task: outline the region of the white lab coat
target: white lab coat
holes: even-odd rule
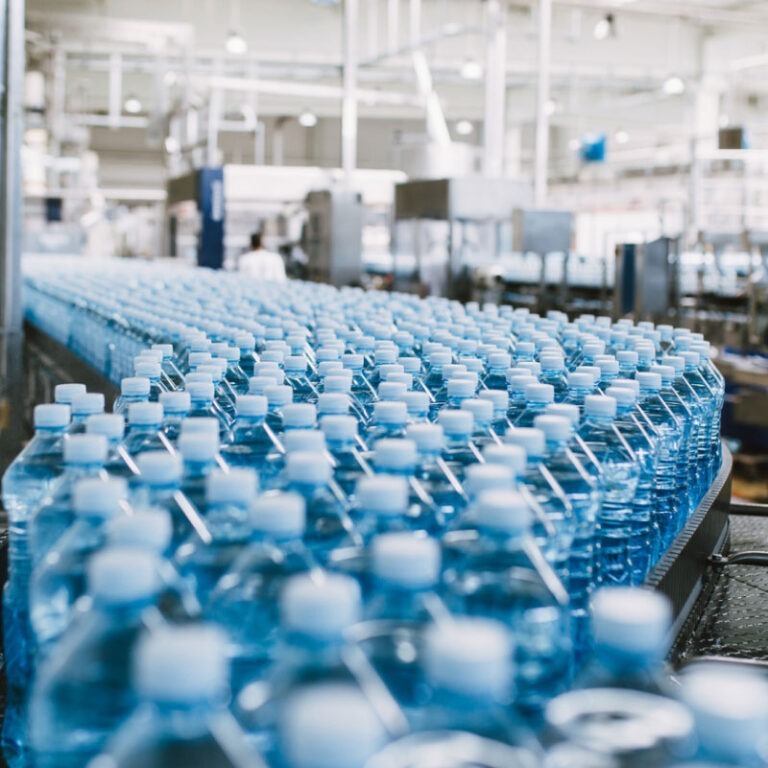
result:
[[[279,254],[262,248],[258,250],[250,251],[241,256],[238,263],[238,270],[245,275],[262,281],[285,282],[287,278],[283,259]]]

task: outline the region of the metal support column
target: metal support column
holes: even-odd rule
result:
[[[485,85],[484,139],[483,172],[488,177],[502,177],[504,169],[504,150],[506,103],[506,30],[505,26],[506,10],[506,0],[486,0],[485,9],[486,60]]]
[[[20,448],[24,433],[24,415],[22,405],[22,350],[21,207],[21,147],[23,128],[23,85],[25,56],[24,45],[24,0],[0,0],[0,80],[2,84],[0,115],[0,273],[2,281],[0,294],[0,472],[4,470]]]
[[[358,45],[357,41],[358,27],[358,13],[359,7],[358,0],[344,0],[344,55],[343,78],[342,115],[342,166],[345,186],[350,189],[352,185],[352,177],[356,167],[358,122],[357,91]]]
[[[552,14],[552,0],[539,0],[538,54],[537,59],[538,81],[536,128],[534,187],[535,206],[541,208],[545,206],[547,194],[549,155],[549,120],[548,103],[550,99],[551,36]]]

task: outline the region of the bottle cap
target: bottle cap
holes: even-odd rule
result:
[[[652,365],[650,372],[660,375],[662,380],[662,384],[670,384],[675,381],[676,372],[673,366],[665,365]]]
[[[278,742],[280,753],[291,768],[361,768],[388,740],[384,726],[367,698],[357,687],[348,683],[327,682],[305,687],[287,699],[279,714],[278,725]]]
[[[414,375],[420,374],[421,368],[421,361],[416,357],[399,356],[397,362],[402,366],[405,372]]]
[[[130,547],[111,547],[96,552],[88,562],[87,569],[88,591],[97,602],[113,605],[129,604],[154,597],[160,591],[159,560],[156,554],[146,550]]]
[[[354,417],[346,415],[334,415],[323,416],[320,421],[320,427],[327,440],[349,442],[354,441],[357,433],[357,421]],[[340,397],[346,397],[344,394]]]
[[[71,413],[69,405],[60,403],[54,404],[43,404],[35,406],[33,416],[35,429],[62,429],[69,425]]]
[[[392,364],[396,362],[398,354],[397,348],[393,346],[389,347],[380,347],[375,351],[374,358],[376,365],[379,366],[383,364]]]
[[[639,395],[640,387],[639,383],[636,379],[616,378],[611,384],[612,387],[619,387],[631,389],[637,397]]]
[[[594,357],[601,354],[605,351],[605,344],[601,341],[591,341],[583,344],[583,352],[586,357]]]
[[[420,391],[409,391],[402,396],[402,400],[406,405],[407,412],[409,416],[418,416],[427,414],[429,410],[429,397],[426,392]]]
[[[487,490],[513,490],[515,486],[515,476],[512,469],[508,465],[501,463],[488,463],[484,464],[474,464],[466,467],[464,484],[467,492],[470,496],[475,497]]]
[[[493,412],[506,412],[509,406],[509,393],[505,390],[483,390],[478,394],[478,398],[482,400],[488,400],[492,405]]]
[[[280,371],[278,363],[274,361],[267,361],[263,360],[253,365],[254,377],[265,376],[270,376]]]
[[[262,417],[266,415],[268,407],[267,399],[264,396],[247,394],[248,395],[238,395],[236,399],[236,411],[238,416],[249,417]]]
[[[140,402],[130,404],[128,408],[128,424],[131,426],[159,426],[163,420],[163,406],[158,402]]]
[[[624,407],[633,406],[636,402],[637,397],[635,393],[631,388],[625,387],[609,386],[605,392],[606,396],[615,399],[620,406]]]
[[[364,356],[361,354],[355,354],[350,353],[342,355],[342,363],[344,367],[354,371],[355,370],[362,370],[364,363]]]
[[[505,370],[510,368],[512,363],[511,355],[505,352],[493,352],[488,355],[488,368],[503,369]]]
[[[224,504],[229,504],[237,506],[247,506],[256,498],[258,491],[258,477],[252,469],[242,468],[232,468],[228,472],[218,469],[212,470],[206,478],[206,499],[209,505]]]
[[[261,362],[271,362],[275,363],[279,366],[284,362],[285,354],[282,349],[266,349],[261,356]],[[323,350],[319,350],[321,353]]]
[[[597,646],[606,646],[635,655],[651,655],[660,660],[664,657],[671,641],[672,610],[668,599],[659,593],[646,589],[614,587],[600,588],[595,594],[592,603],[592,622],[594,640]]]
[[[685,366],[685,362],[684,358],[680,356],[670,355],[663,356],[661,361],[663,365],[668,365],[674,368],[677,375],[683,373]]]
[[[146,634],[139,642],[135,658],[135,687],[141,698],[153,702],[187,704],[212,701],[225,701],[228,693],[229,672],[226,648],[226,639],[219,629],[205,624],[166,625]]]
[[[165,508],[148,508],[136,510],[132,515],[118,515],[109,521],[107,529],[107,539],[110,545],[147,549],[158,554],[163,554],[170,548],[173,532],[173,527],[170,513]]]
[[[100,414],[104,412],[105,408],[105,399],[103,393],[84,393],[74,397],[71,402],[71,412],[73,416],[86,416]]]
[[[189,354],[188,360],[190,368],[193,369],[205,365],[210,362],[213,358],[209,352],[201,351],[196,351]]]
[[[531,428],[514,428],[506,433],[504,436],[505,443],[522,447],[526,452],[528,459],[536,459],[540,458],[544,455],[546,447],[546,441],[544,432],[539,429]]]
[[[535,343],[528,341],[519,341],[516,348],[516,353],[518,357],[521,355],[534,355],[536,350]]]
[[[149,451],[139,454],[136,459],[136,463],[139,470],[141,482],[152,486],[176,485],[180,482],[182,475],[182,461],[180,456],[163,450]]]
[[[385,402],[399,402],[407,394],[408,390],[405,384],[400,382],[387,380],[380,383],[377,390],[380,401]]]
[[[653,392],[656,392],[660,390],[662,386],[662,379],[659,374],[648,372],[639,372],[636,379],[638,382],[641,390],[649,390]]]
[[[447,394],[449,398],[470,398],[474,397],[476,388],[476,382],[470,379],[451,378],[447,383]]]
[[[253,334],[249,333],[239,333],[235,335],[234,340],[235,345],[242,351],[252,352],[255,348],[256,340]]]
[[[213,373],[214,373],[213,369],[198,369],[197,371],[188,373],[185,378],[185,385],[189,394],[189,385],[197,383],[213,383],[214,379]],[[218,371],[214,372],[218,375]]]
[[[129,377],[121,379],[121,394],[127,396],[148,396],[150,392],[150,380],[145,377]]]
[[[472,413],[475,425],[487,424],[492,421],[494,413],[494,408],[493,404],[490,400],[477,398],[464,400],[461,404],[460,409]]]
[[[351,391],[352,381],[352,377],[340,375],[334,373],[325,377],[323,384],[325,394],[347,394]]]
[[[552,385],[539,383],[533,383],[527,385],[524,391],[525,397],[528,402],[547,403],[554,403],[554,388]]]
[[[503,697],[508,693],[512,677],[512,642],[508,632],[501,623],[487,619],[471,618],[458,618],[449,623],[431,626],[426,632],[425,669],[428,681],[435,687],[469,696],[485,697],[489,695]]]
[[[189,393],[185,391],[173,391],[169,392],[162,392],[159,396],[158,401],[162,406],[166,415],[170,414],[181,415],[186,414],[189,410],[191,406],[191,399]]]
[[[287,385],[274,385],[266,388],[263,393],[267,398],[269,406],[275,408],[284,406],[293,402],[293,391],[291,387]]]
[[[76,514],[82,516],[95,516],[106,518],[119,515],[122,511],[122,505],[128,497],[128,489],[126,481],[121,478],[112,477],[110,478],[88,478],[80,480],[74,485],[72,503],[73,509]]]
[[[569,373],[567,383],[569,388],[583,388],[591,390],[594,386],[595,381],[594,377],[591,373],[580,370]]]
[[[687,368],[698,367],[700,363],[700,356],[699,352],[693,351],[684,351],[681,355],[684,361]]]
[[[289,482],[302,484],[321,485],[326,484],[330,481],[332,474],[332,467],[323,453],[301,450],[288,453],[286,457],[286,472]]]
[[[622,350],[617,352],[616,357],[620,365],[625,365],[636,366],[638,362],[638,355],[636,351],[632,350]]]
[[[357,482],[355,492],[356,503],[359,509],[372,512],[379,516],[386,517],[393,517],[404,515],[407,510],[409,493],[408,484],[404,477],[387,475],[362,476]]]
[[[344,631],[359,620],[361,611],[361,594],[359,584],[350,577],[334,573],[313,571],[290,578],[283,589],[280,602],[281,623],[285,629],[321,639],[329,640],[339,638]]]
[[[300,538],[304,535],[306,523],[306,504],[304,498],[298,494],[292,493],[275,493],[263,495],[255,499],[251,505],[251,520],[254,530],[281,538]]]
[[[319,395],[317,405],[317,411],[321,416],[333,414],[334,415],[345,415],[349,413],[350,407],[350,400],[347,394],[339,392],[325,392]]]
[[[160,378],[162,372],[162,368],[159,362],[148,360],[139,360],[135,362],[134,369],[136,377],[145,377],[151,380]]]
[[[374,422],[378,424],[397,425],[404,425],[407,421],[407,408],[404,402],[400,401],[377,402],[374,407]]]
[[[297,375],[305,373],[307,368],[307,361],[304,355],[290,355],[285,357],[284,364],[285,373]]]
[[[377,536],[373,539],[371,546],[372,571],[377,578],[404,589],[423,589],[434,586],[438,582],[440,571],[440,548],[436,539],[414,533],[391,533]]]
[[[533,519],[532,512],[525,498],[518,491],[507,489],[491,489],[480,492],[475,507],[475,516],[478,526],[509,534],[519,533],[529,529]]]
[[[483,451],[483,456],[487,465],[499,465],[509,469],[511,471],[513,478],[519,477],[525,470],[527,462],[527,455],[525,450],[522,446],[509,444],[501,445],[490,444],[485,447]]]
[[[55,404],[64,405],[70,405],[75,397],[86,393],[86,385],[81,383],[64,383],[55,386],[54,393]]]
[[[391,375],[402,375],[405,371],[399,363],[390,363],[386,364],[383,364],[378,367],[379,374],[382,381],[387,381]]]
[[[590,395],[585,398],[584,408],[586,416],[601,418],[615,418],[617,409],[617,402],[613,398],[599,395]]]
[[[325,435],[322,431],[313,429],[292,429],[282,435],[282,439],[287,454],[304,451],[323,453],[327,449]]]
[[[203,433],[218,436],[220,427],[218,420],[213,417],[191,417],[184,419],[181,423],[181,434],[196,434]]]
[[[76,434],[68,437],[63,443],[63,457],[65,464],[104,464],[107,458],[108,444],[106,437],[100,434]]]
[[[248,395],[264,395],[265,391],[268,387],[277,386],[276,382],[274,378],[270,376],[256,376],[249,378],[248,387]]]
[[[374,444],[373,463],[377,469],[385,472],[396,471],[411,471],[417,463],[417,445],[412,439],[399,439],[389,438],[379,440]]]
[[[446,435],[450,437],[467,437],[472,434],[474,427],[474,418],[472,413],[465,410],[445,409],[439,412],[438,423],[443,429]]]
[[[284,406],[282,410],[284,427],[288,429],[310,429],[316,427],[317,415],[317,409],[313,404],[307,403],[289,403]]]
[[[617,376],[619,372],[619,362],[615,359],[600,359],[597,364],[603,376]]]
[[[102,413],[90,416],[86,419],[86,433],[104,435],[109,441],[118,441],[123,439],[125,428],[125,419],[121,414],[107,413]]]
[[[430,353],[429,358],[429,363],[430,367],[435,366],[443,366],[451,364],[452,356],[450,350],[442,349],[444,350],[436,350]]]

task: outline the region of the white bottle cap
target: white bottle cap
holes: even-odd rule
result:
[[[562,372],[565,368],[564,358],[559,354],[548,354],[546,355],[542,355],[541,360],[542,371],[549,372]]]
[[[476,384],[473,380],[452,378],[447,382],[447,394],[449,398],[471,398],[475,396]]]
[[[54,404],[43,404],[35,406],[33,418],[35,429],[61,429],[69,425],[71,413],[69,405],[60,403]]]
[[[391,533],[377,536],[373,539],[371,546],[371,565],[374,576],[389,583],[404,589],[423,589],[434,586],[438,582],[440,571],[440,548],[438,542],[433,538],[414,533]]]
[[[490,444],[485,447],[483,451],[483,456],[486,462],[486,466],[501,466],[508,470],[511,474],[513,481],[522,474],[525,470],[527,462],[527,455],[525,449],[518,445],[513,445],[509,444],[501,445]]]
[[[426,392],[420,391],[410,391],[403,395],[402,400],[405,404],[409,416],[415,416],[428,413],[429,409],[429,397]]]
[[[161,392],[157,401],[162,405],[165,414],[185,414],[191,409],[191,399],[189,393],[185,391],[173,391],[169,392]]]
[[[580,420],[580,414],[578,406],[572,404],[560,403],[551,403],[545,410],[545,414],[564,417],[568,419],[575,428],[578,425]]]
[[[229,672],[226,651],[226,639],[219,629],[205,624],[189,624],[177,626],[167,625],[145,635],[138,645],[135,658],[135,686],[140,698],[154,702],[188,704],[211,701],[225,701],[228,691]]]
[[[461,403],[461,409],[472,413],[475,424],[482,424],[492,422],[494,405],[490,400],[476,398],[465,400]]]
[[[293,391],[291,387],[287,385],[275,385],[265,388],[263,393],[267,398],[270,407],[281,407],[292,403],[293,399]]]
[[[364,362],[364,356],[361,354],[350,354],[352,353],[342,355],[342,362],[344,367],[353,370],[357,370],[362,369]]]
[[[583,347],[583,351],[585,356],[594,357],[601,354],[605,351],[605,346],[604,342],[600,341],[591,341],[586,343]]]
[[[616,353],[616,358],[620,365],[625,365],[636,366],[638,362],[638,355],[636,351],[632,350],[621,350]]]
[[[471,618],[458,618],[448,623],[432,626],[426,631],[425,646],[425,669],[428,682],[438,688],[465,695],[483,697],[490,696],[505,697],[509,690],[512,678],[512,661],[513,647],[509,633],[501,623],[487,619]]]
[[[439,349],[429,353],[429,366],[443,366],[451,364],[452,354],[450,350],[443,349]]]
[[[100,414],[104,412],[105,408],[105,399],[103,393],[88,393],[88,392],[74,397],[71,402],[71,412],[73,416],[86,416]]]
[[[488,490],[514,490],[515,484],[515,475],[510,467],[501,463],[488,463],[484,464],[474,464],[466,467],[464,484],[466,490],[470,496],[476,497],[482,492]]]
[[[334,639],[340,637],[344,631],[359,620],[361,611],[361,594],[359,584],[353,578],[343,575],[325,572],[312,571],[312,572],[295,576],[289,579],[283,590],[280,601],[281,622],[284,629],[300,633],[321,639]]]
[[[357,421],[353,416],[341,415],[328,415],[322,417],[320,421],[320,425],[322,432],[328,440],[348,442],[354,441],[357,433]]]
[[[162,422],[164,413],[162,405],[158,402],[139,402],[130,404],[128,410],[128,422],[130,426],[159,426]]]
[[[317,409],[313,404],[307,403],[288,403],[282,409],[284,427],[291,429],[310,429],[315,427],[317,419]]]
[[[369,701],[360,689],[348,683],[327,682],[305,687],[288,697],[279,715],[278,738],[280,753],[291,768],[359,768],[367,763],[369,758],[385,745],[388,739],[384,726]]]
[[[662,364],[672,366],[677,374],[682,373],[685,367],[685,360],[681,356],[671,355],[666,355],[662,357]]]
[[[398,358],[398,363],[402,365],[405,372],[413,375],[421,373],[421,361],[416,357],[410,357],[402,356]]]
[[[505,352],[494,352],[488,355],[488,364],[489,368],[497,368],[510,369],[512,362],[511,355]]]
[[[669,600],[659,593],[646,589],[614,587],[607,587],[597,590],[592,602],[592,630],[596,646],[607,646],[632,654],[653,655],[659,659],[663,658],[669,646],[672,617],[672,612]]]
[[[160,555],[167,551],[171,543],[173,531],[172,519],[169,511],[163,508],[148,508],[136,510],[132,515],[118,515],[109,521],[107,529],[107,540],[112,545],[147,549]]]
[[[540,429],[532,428],[514,428],[506,433],[503,438],[505,443],[522,447],[526,452],[528,459],[535,459],[540,458],[544,455],[546,447],[546,441],[545,434]]]
[[[584,408],[586,416],[602,418],[615,418],[617,409],[617,402],[611,397],[596,395],[590,395],[585,398]]]
[[[134,366],[134,370],[136,377],[145,377],[151,380],[160,378],[162,371],[161,363],[149,360],[137,360]]]
[[[297,375],[305,373],[307,369],[307,361],[304,355],[290,355],[285,357],[284,362],[285,373]]]
[[[332,474],[332,469],[324,453],[302,450],[288,453],[286,457],[286,472],[289,482],[302,484],[323,485],[330,481]]]
[[[348,394],[337,392],[325,392],[319,395],[317,403],[317,411],[319,415],[345,415],[349,413],[350,407],[350,400]]]
[[[413,377],[411,374],[403,372],[387,373],[386,381],[381,383],[394,383],[401,384],[405,387],[405,391],[401,393],[403,395],[412,390],[413,386]]]
[[[592,389],[594,386],[595,380],[593,375],[589,372],[581,370],[569,373],[568,376],[567,383],[569,388],[583,388]]]
[[[148,396],[150,392],[150,380],[145,377],[128,377],[121,380],[121,394],[129,396]]]
[[[234,338],[235,345],[241,350],[254,351],[256,340],[252,333],[237,333]]]
[[[159,560],[156,554],[149,551],[131,547],[116,547],[99,550],[88,560],[87,571],[88,591],[97,602],[113,605],[127,604],[151,598],[157,594],[160,588],[159,569]]]
[[[206,478],[206,500],[210,505],[219,504],[230,504],[238,506],[247,506],[256,498],[258,491],[258,477],[254,470],[245,468],[232,468],[228,472],[218,469],[212,470]]]
[[[379,397],[382,402],[399,402],[408,390],[405,384],[393,381],[382,381],[379,385],[377,391]]]
[[[347,394],[351,391],[352,381],[352,376],[345,376],[334,374],[328,376],[323,380],[324,392],[326,394]]]
[[[524,496],[515,490],[508,490],[496,489],[482,491],[479,495],[475,508],[475,516],[478,526],[510,534],[520,533],[530,528],[533,518],[532,512]]]
[[[389,380],[390,375],[403,374],[404,370],[400,364],[396,363],[391,363],[378,366],[381,382]]]
[[[262,417],[266,415],[268,409],[268,405],[266,397],[259,395],[254,395],[248,394],[246,395],[238,395],[236,399],[236,410],[238,416],[251,417]]]
[[[532,402],[554,403],[554,388],[552,385],[539,383],[533,383],[527,385],[524,391],[526,401]]]
[[[172,344],[168,343],[159,343],[157,344],[153,344],[150,350],[144,350],[146,352],[160,353],[160,360],[173,358],[174,348]]]
[[[199,434],[201,433],[218,436],[220,427],[218,420],[213,417],[193,417],[191,418],[185,418],[181,423],[181,435],[188,434]]]
[[[99,434],[105,436],[108,440],[115,441],[123,440],[125,428],[125,419],[121,414],[107,413],[102,413],[90,416],[86,419],[86,434]]]
[[[411,439],[404,439],[389,438],[377,440],[373,447],[373,462],[376,468],[385,472],[390,471],[407,471],[413,469],[417,462],[417,444]]]
[[[377,402],[374,407],[374,422],[378,424],[397,425],[404,425],[407,420],[407,408],[405,403],[401,401],[386,401],[384,402]]]
[[[397,517],[405,514],[408,506],[409,488],[405,477],[386,475],[362,476],[356,483],[355,496],[358,508],[364,511],[369,511],[379,516],[386,517]]]
[[[549,414],[547,413],[535,417],[534,422],[534,427],[543,432],[546,440],[553,441],[565,441],[570,439],[573,429],[572,421],[568,417]]]
[[[248,395],[265,395],[266,389],[270,387],[282,385],[280,383],[276,382],[274,377],[270,376],[254,376],[249,379],[249,384]]]
[[[521,341],[517,343],[516,352],[518,355],[521,354],[533,355],[536,350],[535,344],[533,342],[525,341]]]
[[[258,497],[251,505],[251,519],[254,530],[281,538],[300,538],[304,535],[306,523],[306,504],[304,498],[298,494],[292,493],[271,493]]]
[[[376,365],[389,364],[395,363],[397,359],[398,351],[396,347],[393,346],[389,347],[380,347],[376,349],[374,357]]]
[[[106,518],[119,515],[123,509],[122,504],[127,499],[128,489],[126,481],[122,478],[112,477],[110,478],[87,478],[79,481],[74,485],[72,503],[73,509],[76,514],[82,516],[96,516]]]
[[[636,401],[636,394],[632,389],[625,387],[609,386],[605,392],[606,396],[615,399],[619,405],[625,407],[634,405]]]
[[[656,373],[646,372],[641,372],[637,374],[637,380],[642,391],[643,390],[649,390],[653,392],[656,392],[660,390],[662,386],[662,379],[660,375]]]
[[[135,458],[142,482],[152,486],[176,485],[180,482],[182,475],[182,460],[180,455],[162,450],[148,451],[140,454]]]
[[[286,453],[290,454],[300,451],[306,451],[322,453],[327,449],[325,435],[322,431],[313,429],[293,429],[283,434],[282,438]]]
[[[201,351],[194,351],[189,354],[188,360],[191,368],[196,368],[207,364],[213,359],[211,354],[209,352]]]
[[[66,464],[104,464],[107,458],[108,444],[106,437],[100,434],[76,434],[68,437],[63,444],[63,459]]]
[[[600,359],[597,363],[602,375],[618,375],[619,371],[619,362],[615,359]]]
[[[194,372],[188,373],[185,378],[185,384],[188,394],[190,385],[200,383],[213,383],[214,375],[214,371],[210,369],[205,370],[199,369]]]
[[[86,393],[86,385],[81,383],[66,383],[55,385],[54,394],[55,403],[61,405],[70,405],[75,397]]]
[[[611,383],[611,387],[617,387],[628,388],[632,390],[637,397],[639,395],[640,385],[638,381],[634,379],[618,378]]]
[[[215,393],[215,388],[212,381],[208,382],[197,381],[193,382],[189,382],[185,385],[192,401],[212,401]]]
[[[444,409],[439,413],[438,422],[443,429],[446,435],[454,437],[464,437],[472,434],[474,427],[474,418],[472,413],[466,410],[450,409]]]
[[[484,400],[491,402],[493,410],[506,412],[509,406],[509,393],[505,390],[497,390],[484,390],[479,393],[478,398]]]

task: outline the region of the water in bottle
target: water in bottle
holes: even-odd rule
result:
[[[112,409],[113,413],[117,413],[127,416],[128,407],[135,403],[148,402],[150,394],[150,380],[144,377],[129,377],[121,380],[121,393],[115,401]]]
[[[134,458],[145,451],[171,450],[170,442],[162,431],[163,415],[163,407],[160,403],[145,402],[131,404],[127,410],[127,431],[123,442],[123,446],[128,455]]]
[[[175,443],[177,441],[181,431],[181,424],[188,415],[191,407],[191,399],[189,393],[185,391],[169,391],[161,394],[158,401],[163,408],[163,421],[161,427],[162,431],[171,443]]]

